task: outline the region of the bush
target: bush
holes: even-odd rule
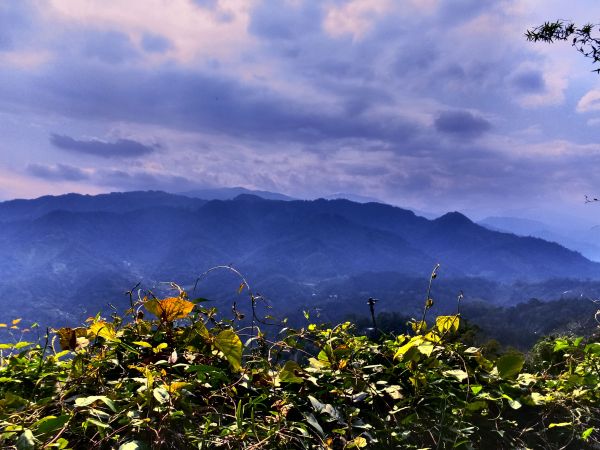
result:
[[[546,344],[540,347],[540,359],[533,358],[528,372],[523,371],[525,356],[517,352],[487,359],[479,348],[467,346],[458,339],[460,316],[439,316],[429,326],[424,320],[412,323],[412,332],[397,336],[383,335],[374,340],[357,334],[350,322],[332,326],[309,323],[298,329],[284,328],[272,339],[255,326],[236,329],[236,321],[218,321],[215,310],[202,307],[181,290],[176,297],[140,299],[123,315],[90,318],[87,327],[59,329],[40,343],[21,341],[1,345],[3,354],[0,364],[0,446],[9,449],[59,448],[180,449],[222,449],[483,448],[595,448],[599,445],[600,343],[564,338],[554,340],[550,354]],[[250,333],[244,346],[239,336]]]

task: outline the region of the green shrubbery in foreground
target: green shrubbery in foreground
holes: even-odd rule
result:
[[[94,317],[87,327],[56,330],[40,344],[25,342],[3,344],[0,366],[0,447],[28,449],[40,448],[193,449],[220,448],[227,449],[478,448],[600,448],[600,343],[568,338],[542,342],[529,362],[519,353],[508,353],[496,359],[487,359],[480,350],[460,343],[460,316],[440,316],[433,323],[413,322],[411,334],[373,339],[357,334],[350,322],[331,327],[309,323],[301,329],[282,328],[276,339],[270,339],[256,327],[235,330],[234,322],[216,320],[216,311],[190,301],[182,290],[176,298],[138,300],[124,317],[115,314],[110,320]],[[252,336],[244,346],[239,336],[246,333]]]

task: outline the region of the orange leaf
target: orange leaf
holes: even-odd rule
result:
[[[59,335],[60,346],[62,350],[75,350],[78,344],[76,339],[86,337],[88,330],[82,327],[74,328],[64,327],[54,331]]]
[[[175,320],[184,318],[188,316],[194,307],[194,303],[177,297],[170,297],[160,300],[155,299],[144,302],[144,307],[151,313],[164,322],[171,322]]]

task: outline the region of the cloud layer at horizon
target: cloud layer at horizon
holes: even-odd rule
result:
[[[0,162],[2,173],[0,198],[26,197],[74,191],[92,193],[110,190],[159,189],[180,192],[198,187],[235,186],[275,191],[306,198],[344,191],[424,209],[492,212],[543,207],[560,209],[581,202],[584,194],[599,191],[594,168],[600,157],[599,79],[588,62],[566,45],[528,44],[522,35],[528,27],[563,16],[583,24],[600,11],[593,0],[566,5],[558,0],[435,0],[398,2],[390,0],[251,0],[174,0],[166,4],[158,0],[56,0],[48,1],[0,2]]]

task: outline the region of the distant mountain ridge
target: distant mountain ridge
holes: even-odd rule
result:
[[[180,193],[179,195],[207,200],[231,200],[240,195],[254,195],[269,200],[280,200],[284,201],[295,200],[294,198],[280,193],[258,190],[252,190],[241,187],[233,187],[229,188],[210,188],[193,190]]]
[[[493,231],[479,225],[458,212],[450,212],[434,220],[423,218],[408,210],[379,203],[360,204],[345,200],[267,200],[255,195],[243,194],[231,200],[204,200],[161,192],[151,191],[90,196],[70,195],[0,203],[0,244],[3,254],[0,264],[0,293],[5,299],[18,297],[22,303],[11,303],[14,308],[37,308],[42,301],[48,314],[67,314],[66,304],[88,304],[107,299],[95,296],[109,288],[118,293],[140,281],[152,285],[160,281],[188,282],[208,268],[220,264],[232,264],[257,283],[261,290],[270,290],[283,298],[303,298],[312,296],[305,286],[317,285],[325,280],[342,280],[368,273],[386,273],[396,277],[426,278],[435,264],[441,262],[444,278],[479,278],[508,283],[518,280],[539,281],[555,278],[600,279],[600,264],[589,261],[578,253],[541,239]]]
[[[515,217],[502,217],[492,216],[479,221],[478,223],[492,230],[513,233],[520,236],[528,236],[537,237],[552,242],[556,242],[568,248],[579,252],[588,258],[596,261],[600,261],[600,249],[597,230],[584,229],[567,231],[565,230],[559,230],[548,224],[540,221]]]

